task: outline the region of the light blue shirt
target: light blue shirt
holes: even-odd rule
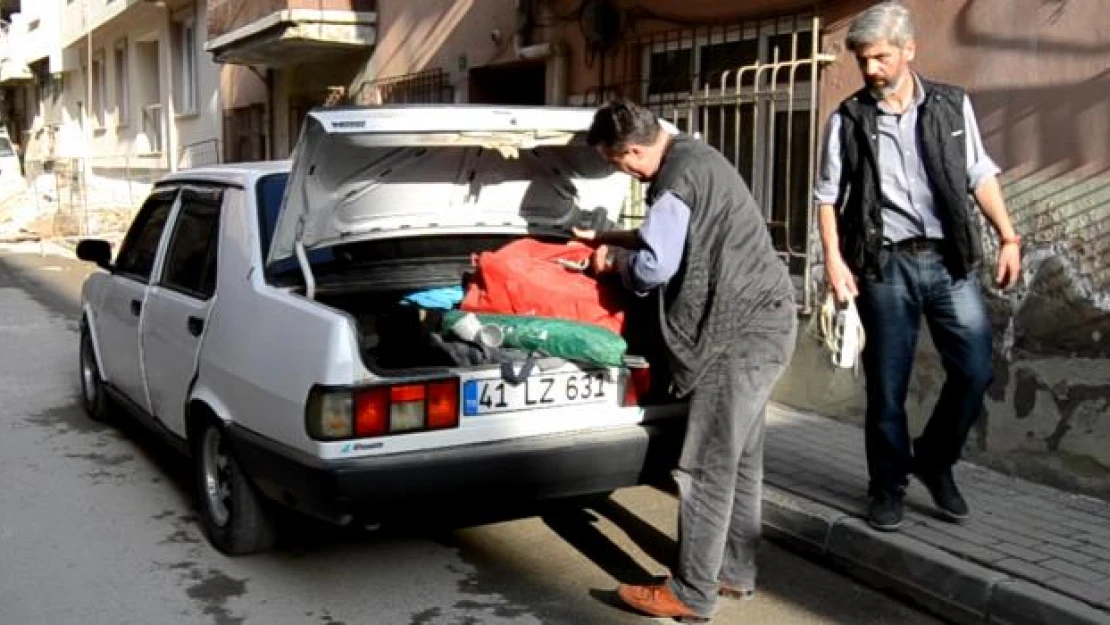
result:
[[[925,94],[920,81],[915,77],[915,95],[913,101],[902,114],[894,113],[885,103],[879,102],[877,119],[878,133],[878,164],[881,183],[881,197],[884,239],[891,243],[914,237],[943,238],[943,229],[921,155],[921,148],[917,136],[918,111]],[[839,112],[833,112],[826,127],[823,143],[823,156],[813,195],[816,203],[841,206],[840,183],[842,160],[840,136],[842,120]],[[986,179],[999,173],[1000,169],[985,151],[970,100],[964,96],[963,111],[969,185],[968,192],[973,192]]]
[[[641,295],[645,295],[652,289],[666,284],[677,272],[683,257],[691,210],[681,199],[669,192],[664,192],[648,210],[639,231],[641,246],[618,261],[618,265],[625,287]]]

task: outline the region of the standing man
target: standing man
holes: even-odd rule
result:
[[[719,595],[747,598],[755,589],[755,552],[760,539],[762,468],[766,402],[792,355],[797,324],[792,285],[785,263],[775,255],[762,213],[735,167],[713,148],[686,135],[673,136],[664,131],[652,111],[620,99],[598,110],[586,139],[612,166],[650,185],[646,218],[640,230],[604,232],[576,231],[577,238],[597,247],[593,268],[598,274],[619,273],[625,285],[659,309],[661,339],[665,345],[676,395],[690,397],[687,432],[675,477],[679,492],[679,551],[672,578],[658,585],[620,587],[618,593],[624,602],[647,614],[705,623]]]
[[[898,2],[882,2],[861,13],[848,28],[847,47],[854,53],[866,86],[843,102],[830,118],[815,193],[829,285],[841,301],[855,296],[867,339],[863,355],[867,396],[865,435],[870,484],[868,522],[879,530],[894,531],[902,524],[904,487],[911,472],[927,487],[941,513],[954,522],[968,517],[969,509],[951,474],[970,430],[979,415],[992,374],[991,327],[980,290],[978,267],[981,255],[977,223],[969,193],[996,230],[1001,241],[995,281],[1002,289],[1012,286],[1020,275],[1020,239],[1012,227],[996,176],[1000,171],[984,150],[970,102],[962,88],[927,81],[909,68],[916,52],[910,12]],[[927,322],[947,377],[927,427],[911,446],[904,407],[922,315]]]

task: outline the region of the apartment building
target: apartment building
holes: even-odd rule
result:
[[[218,160],[221,118],[219,112],[219,68],[203,50],[206,34],[205,3],[191,0],[24,0],[7,22],[0,51],[0,84],[5,94],[5,123],[21,137],[28,160],[80,159],[95,172],[119,169],[160,172]]]
[[[67,118],[81,127],[82,134],[59,143],[61,153],[82,153],[94,158],[129,157],[141,167],[169,170],[217,160],[220,132],[218,66],[200,52],[206,37],[205,3],[194,0],[62,0],[60,42],[62,49],[62,70],[67,78],[64,88]]]

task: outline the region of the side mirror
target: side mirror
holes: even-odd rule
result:
[[[85,239],[78,242],[76,249],[76,255],[81,260],[94,263],[99,267],[110,270],[112,256],[111,245],[107,240],[93,239]]]

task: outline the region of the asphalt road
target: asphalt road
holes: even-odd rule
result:
[[[189,461],[127,421],[109,427],[89,421],[79,407],[77,377],[77,320],[80,282],[91,268],[63,257],[39,255],[37,244],[0,245],[0,625],[164,625],[407,624],[416,625],[615,624],[648,622],[618,607],[613,591],[618,583],[662,575],[674,547],[676,505],[672,495],[647,487],[619,491],[610,500],[501,511],[435,510],[429,517],[374,531],[343,529],[305,523],[291,540],[270,554],[227,559],[208,545],[197,522],[189,479]],[[747,602],[723,601],[714,624],[925,624],[938,622],[903,604],[765,542],[758,598]]]

